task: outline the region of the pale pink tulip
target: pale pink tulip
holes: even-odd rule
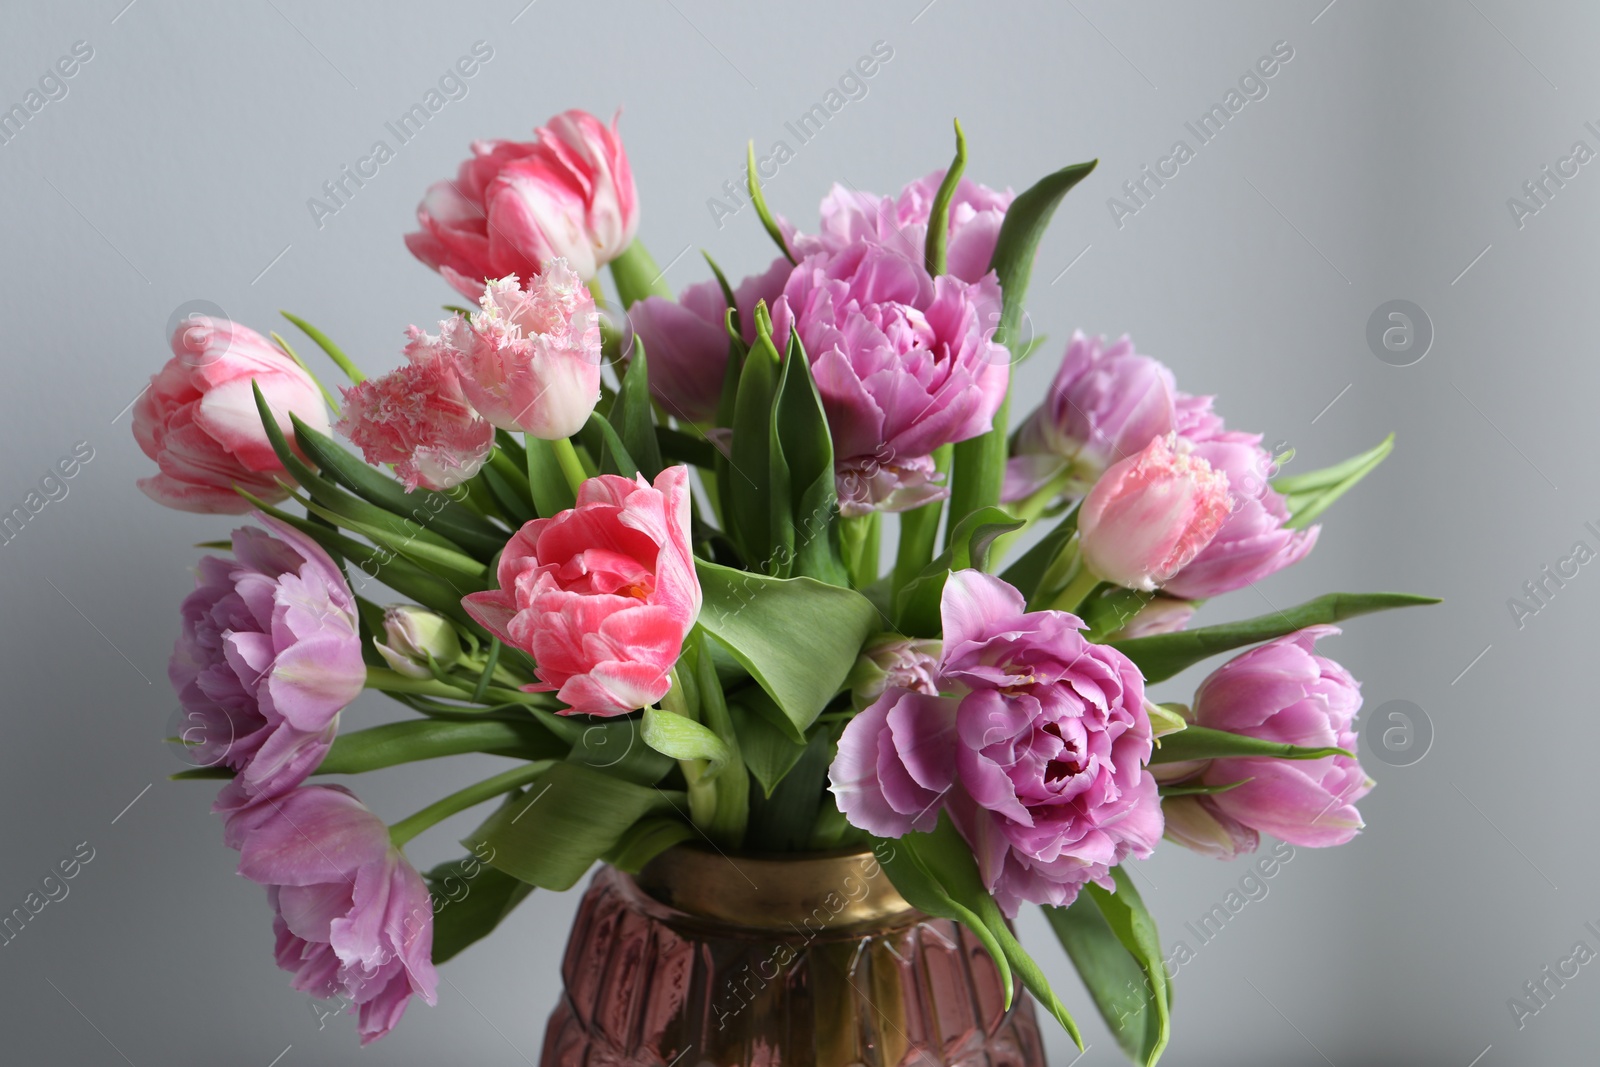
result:
[[[1152,439],[1143,450],[1112,465],[1090,491],[1079,511],[1078,526],[1084,563],[1100,578],[1134,589],[1152,590],[1176,573],[1210,542],[1229,515],[1228,477],[1188,451],[1187,444],[1168,435]]]
[[[442,321],[438,338],[417,332],[408,351],[415,362],[444,357],[451,362],[468,403],[488,422],[505,430],[519,430],[546,441],[569,437],[584,425],[600,397],[601,338],[594,300],[588,289],[563,260],[556,259],[523,291],[514,275],[490,283],[480,298],[481,310],[467,319],[458,316]]]
[[[236,485],[270,502],[287,496],[276,480],[288,477],[266,434],[253,396],[252,383],[259,387],[280,428],[292,439],[291,413],[317,431],[328,432],[328,415],[314,380],[287,355],[254,330],[225,319],[195,316],[182,323],[170,339],[174,354],[133,407],[133,432],[143,452],[158,463],[161,473],[139,480],[139,488],[159,503],[185,512],[241,514],[253,506],[233,490]]]

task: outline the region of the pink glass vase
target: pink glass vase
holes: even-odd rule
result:
[[[681,846],[659,856],[636,877],[606,866],[594,876],[578,911],[563,962],[564,993],[547,1026],[542,1067],[779,1067],[891,1067],[895,1066],[1044,1067],[1045,1057],[1031,1002],[1019,986],[1009,1011],[996,967],[978,941],[956,923],[918,913],[899,896],[871,853],[733,858]]]

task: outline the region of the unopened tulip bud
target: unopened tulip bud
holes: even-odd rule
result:
[[[434,677],[428,665],[429,655],[441,667],[449,667],[461,657],[462,648],[453,623],[437,614],[413,605],[397,605],[386,609],[384,619],[385,643],[375,642],[376,649],[396,672],[418,679]]]
[[[896,634],[885,634],[867,643],[847,680],[855,707],[864,708],[876,701],[889,688],[901,688],[928,694],[936,694],[938,690],[934,679],[942,644],[939,640],[909,638]]]

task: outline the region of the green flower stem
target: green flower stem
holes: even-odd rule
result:
[[[576,495],[588,476],[570,438],[562,438],[551,442],[552,449],[559,465],[572,491]]]
[[[871,584],[878,578],[881,513],[875,511],[867,515],[841,519],[840,531],[844,561],[850,576],[852,587],[859,589]]]
[[[368,667],[365,688],[391,693],[470,700],[474,695],[475,682],[457,684],[436,679],[416,679],[387,668]],[[494,704],[514,703],[531,705],[534,701],[531,695],[517,690],[491,686],[486,688],[484,698]]]
[[[481,675],[473,691],[472,697],[473,703],[483,703],[492,679],[497,671],[500,652],[502,648],[502,642],[497,637],[492,639],[491,643]]]
[[[490,451],[489,464],[512,485],[526,484],[527,476],[517,463],[500,448],[496,447]]]
[[[449,795],[391,826],[390,837],[395,846],[400,847],[425,830],[453,815],[527,784],[542,775],[555,761],[541,760],[526,763]]]
[[[1063,590],[1048,606],[1053,610],[1075,612],[1100,582],[1100,578],[1081,562]]]

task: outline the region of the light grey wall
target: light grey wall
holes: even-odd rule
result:
[[[14,906],[81,841],[95,858],[0,957],[0,1060],[32,1064],[338,1064],[357,1057],[351,1024],[319,1021],[274,964],[263,893],[234,875],[203,785],[166,782],[177,765],[158,742],[173,703],[162,674],[197,541],[223,536],[231,523],[162,511],[133,487],[152,467],[132,444],[125,407],[164,358],[166,322],[187,301],[206,299],[262,330],[286,307],[318,323],[372,369],[395,364],[405,324],[432,320],[453,294],[400,245],[424,187],[453,170],[472,137],[515,136],[570,105],[605,114],[617,105],[644,202],[642,234],[677,286],[702,277],[701,247],[734,272],[766,263],[770,247],[750,211],[717,227],[705,203],[738,168],[747,137],[764,149],[880,39],[894,57],[768,187],[775,208],[804,224],[831,180],[886,192],[946,161],[953,114],[968,131],[973,178],[1020,189],[1055,166],[1099,155],[1101,170],[1065,203],[1040,251],[1030,311],[1053,343],[1020,377],[1036,396],[1068,331],[1130,332],[1193,392],[1215,392],[1229,420],[1295,446],[1303,470],[1342,458],[1397,430],[1397,454],[1330,515],[1319,550],[1299,567],[1207,609],[1216,618],[1254,614],[1331,589],[1412,589],[1447,596],[1444,608],[1358,621],[1325,648],[1364,680],[1368,708],[1409,699],[1433,722],[1433,749],[1412,767],[1376,762],[1365,835],[1337,852],[1301,851],[1178,976],[1173,1064],[1502,1065],[1586,1061],[1600,980],[1588,966],[1518,1031],[1506,1000],[1591,934],[1600,879],[1592,841],[1593,644],[1600,580],[1587,565],[1519,628],[1505,602],[1580,539],[1600,548],[1600,485],[1589,440],[1596,389],[1592,311],[1600,180],[1587,165],[1519,228],[1506,201],[1580,139],[1599,149],[1600,81],[1591,60],[1600,14],[1584,4],[1434,3],[983,4],[967,0],[719,6],[697,0],[638,3],[188,3],[9,4],[0,41],[0,104],[15,102],[78,40],[94,56],[0,153],[5,350],[0,511],[20,502],[50,466],[84,440],[94,458],[0,554],[5,710],[0,732],[0,912]],[[439,1008],[419,1008],[362,1063],[516,1063],[535,1060],[574,895],[536,895],[494,938],[445,967]],[[1119,228],[1106,200],[1172,143],[1278,40],[1295,50],[1269,88]],[[305,204],[480,39],[495,58],[337,214],[317,226]],[[1246,872],[1170,848],[1139,872],[1169,947]],[[392,820],[484,770],[466,759],[368,776],[361,795]],[[1397,297],[1424,307],[1437,336],[1420,364],[1387,366],[1367,346],[1368,316]],[[1091,1040],[1084,1065],[1118,1063],[1112,1042],[1039,922],[1023,924]],[[418,842],[423,865],[455,852],[448,828]],[[346,722],[380,722],[392,709],[364,698]],[[1160,691],[1185,700],[1194,673]]]

